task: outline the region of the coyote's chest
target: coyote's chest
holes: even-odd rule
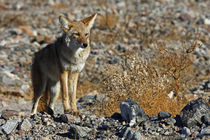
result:
[[[70,52],[66,51],[62,52],[60,60],[61,60],[61,64],[64,69],[64,70],[68,70],[72,72],[81,72],[85,65],[86,60],[89,55],[89,49],[85,50],[87,49],[78,48],[80,49],[78,49],[74,52]]]

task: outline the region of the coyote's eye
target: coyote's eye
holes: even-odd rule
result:
[[[73,33],[74,36],[79,37],[80,35],[80,33]]]
[[[86,33],[85,35],[87,38],[88,34],[88,33]]]

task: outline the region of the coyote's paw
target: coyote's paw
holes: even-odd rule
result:
[[[76,111],[73,111],[73,115],[76,116],[80,115],[80,113],[77,109]]]
[[[64,114],[71,114],[72,112],[70,109],[68,110],[64,110]]]
[[[81,113],[77,110],[64,110],[64,114],[71,114],[75,116],[79,115]]]

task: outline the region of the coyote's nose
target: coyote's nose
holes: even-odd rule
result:
[[[82,46],[82,48],[86,48],[88,45],[85,43],[83,43]]]

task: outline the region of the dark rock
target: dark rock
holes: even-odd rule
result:
[[[166,112],[160,111],[158,115],[158,119],[160,120],[163,119],[168,118],[172,115],[170,113]]]
[[[126,100],[125,102],[121,102],[120,105],[121,115],[124,120],[129,122],[131,124],[129,125],[134,125],[136,123],[142,123],[140,122],[144,121],[148,119],[148,117],[144,111],[137,103],[137,102],[134,101],[130,99]]]
[[[124,47],[120,44],[118,44],[116,48],[119,52],[125,52],[126,51]]]
[[[6,122],[7,123],[2,126],[2,128],[3,132],[7,134],[10,134],[15,128],[16,130],[16,128],[18,124],[18,120],[9,120]]]
[[[123,129],[122,130],[120,133],[120,137],[122,137],[126,139],[127,140],[143,140],[143,138],[140,133],[141,132],[135,131],[137,130],[133,130],[129,127],[127,127]]]
[[[111,118],[113,118],[113,119],[121,121],[122,119],[122,117],[120,113],[114,112],[116,113],[112,114]]]
[[[145,139],[141,136],[140,132],[133,130],[129,129],[131,130],[128,130],[128,132],[126,136],[126,140],[141,140]]]
[[[176,121],[175,125],[179,127],[182,127],[183,126],[182,121],[180,115],[176,115],[176,117],[174,118]]]
[[[201,125],[202,123],[201,119],[202,117],[203,116],[210,112],[210,108],[208,104],[206,103],[205,102],[202,98],[198,98],[198,99],[190,101],[182,110],[180,114],[181,119],[183,124],[185,125],[183,126],[191,127],[197,125]]]
[[[143,126],[144,130],[148,130],[150,127],[151,129],[152,123],[153,122],[148,120],[143,122]]]
[[[84,138],[88,136],[90,132],[91,131],[93,130],[87,127],[82,127],[77,125],[71,124],[70,125],[70,132],[73,132],[73,137],[78,138]]]
[[[191,135],[191,132],[189,128],[185,127],[183,127],[181,131],[181,133],[185,135],[185,137],[189,137],[187,136]]]
[[[87,105],[90,105],[94,103],[96,99],[96,95],[89,95],[85,96],[79,99],[78,102],[81,102]]]
[[[8,109],[2,111],[2,118],[6,119],[7,120],[12,117],[14,116],[18,116],[19,114],[20,113],[14,110],[6,110]]]
[[[189,14],[185,13],[184,13],[180,15],[179,18],[181,21],[189,21],[191,18]]]
[[[177,121],[173,118],[168,118],[165,120],[168,125],[172,125],[173,126],[176,122]]]
[[[210,125],[209,127],[203,128],[200,133],[199,136],[202,137],[206,136],[210,137]]]
[[[68,122],[72,122],[76,121],[76,119],[73,115],[69,114],[62,114],[60,117],[63,122],[68,123]]]
[[[115,58],[110,58],[108,62],[110,64],[117,64],[118,62],[119,61]]]
[[[155,121],[158,120],[158,116],[156,114],[154,117],[153,115],[150,119],[151,121]]]
[[[205,115],[201,118],[203,123],[207,124],[205,125],[210,125],[210,111],[209,113]]]
[[[121,130],[119,134],[121,138],[122,137],[126,137],[128,133],[131,129],[130,127],[125,127],[125,128]]]

